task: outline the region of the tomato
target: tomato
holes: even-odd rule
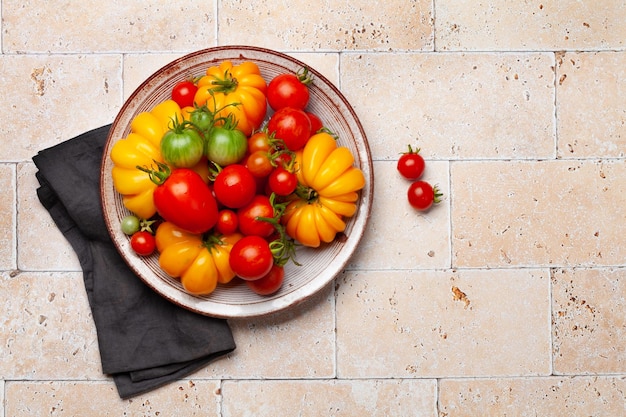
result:
[[[227,207],[236,209],[244,206],[250,202],[256,193],[257,188],[257,184],[254,177],[245,166],[238,164],[232,164],[223,168],[217,175],[214,182],[213,189],[215,196],[220,203]]]
[[[227,209],[223,209],[219,211],[218,216],[217,222],[215,226],[215,230],[220,234],[227,235],[235,233],[238,229],[238,221],[237,214],[233,210]]]
[[[156,247],[155,239],[153,235],[146,231],[136,231],[131,237],[130,241],[131,247],[135,253],[141,256],[147,256],[151,255],[154,251]]]
[[[235,243],[230,252],[229,263],[231,268],[237,276],[245,280],[254,280],[262,278],[269,273],[274,263],[274,259],[267,240],[262,237],[254,235],[249,235],[242,238]]]
[[[194,102],[194,97],[197,91],[197,87],[191,80],[179,81],[181,82],[176,83],[172,90],[171,94],[171,98],[182,108],[188,106],[193,106]]]
[[[153,179],[158,185],[157,189],[153,192],[154,203],[160,216],[166,221],[174,224],[180,228],[192,233],[203,233],[211,229],[217,221],[218,210],[216,201],[209,187],[198,173],[189,168],[181,168],[170,170],[165,164],[159,164],[159,171],[152,170],[150,174]]]
[[[310,112],[306,112],[309,119],[311,123],[311,133],[313,134],[317,133],[324,127],[323,123],[319,117],[315,114]]]
[[[247,159],[246,165],[249,170],[255,177],[260,178],[265,178],[271,173],[274,168],[271,160],[269,155],[267,151],[257,150],[249,155]]]
[[[271,147],[270,148],[270,143],[268,135],[266,132],[261,131],[253,134],[248,138],[248,152],[253,153],[257,151],[269,151]]]
[[[268,183],[271,191],[280,196],[286,196],[291,194],[295,191],[298,184],[297,176],[293,173],[283,167],[277,167],[269,174]]]
[[[131,236],[135,233],[140,230],[140,219],[133,215],[127,215],[122,219],[121,224],[121,228],[123,233],[127,235]]]
[[[217,65],[208,68],[205,75],[197,81],[198,89],[195,95],[194,100],[198,106],[206,105],[211,112],[215,114],[215,121],[225,120],[230,113],[237,122],[237,128],[247,136],[260,127],[264,121],[267,109],[266,93],[267,87],[265,80],[261,75],[258,67],[254,62],[246,61],[234,66],[230,60],[226,60]]]
[[[160,146],[161,153],[165,161],[170,165],[177,168],[189,168],[194,166],[200,161],[204,154],[204,142],[198,131],[192,128],[186,127],[184,123],[175,123],[172,129],[168,130],[163,136]]]
[[[409,203],[416,209],[422,211],[429,209],[432,205],[440,202],[440,197],[442,196],[437,187],[433,187],[425,181],[416,181],[411,184],[408,189],[407,196]]]
[[[291,107],[300,109],[304,109],[308,104],[310,96],[308,85],[311,81],[306,67],[302,72],[298,72],[298,74],[286,73],[278,75],[271,80],[267,87],[267,100],[272,109],[277,110],[286,107]]]
[[[189,113],[189,120],[195,128],[199,131],[204,135],[206,135],[213,125],[214,120],[213,115],[206,106],[192,108],[194,109]]]
[[[284,267],[274,264],[268,274],[257,280],[251,281],[245,281],[248,287],[257,294],[262,295],[271,295],[277,292],[281,288],[284,281]]]
[[[405,178],[409,180],[415,180],[419,179],[422,175],[424,171],[425,167],[425,161],[419,153],[420,149],[413,150],[409,144],[408,151],[402,154],[398,160],[397,165],[397,169],[401,175]]]
[[[284,107],[275,112],[270,118],[267,125],[268,134],[273,134],[275,138],[283,140],[287,148],[293,151],[303,148],[311,135],[311,123],[309,118],[303,110],[289,107]]]
[[[208,159],[221,166],[224,166],[240,162],[245,156],[247,149],[247,137],[243,132],[228,125],[223,126],[214,126],[208,133],[205,144],[205,154]]]
[[[237,210],[237,216],[240,232],[245,235],[255,235],[265,237],[270,236],[275,230],[275,226],[270,222],[259,218],[273,219],[274,215],[274,208],[269,198],[264,195],[257,194],[253,198],[251,202],[245,206]]]

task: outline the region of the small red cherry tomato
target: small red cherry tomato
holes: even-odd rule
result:
[[[149,256],[154,252],[156,248],[156,244],[155,237],[150,233],[146,231],[139,231],[134,233],[131,237],[130,241],[131,247],[135,253],[141,256]]]
[[[420,149],[413,150],[409,144],[408,152],[403,153],[398,160],[397,165],[397,169],[401,175],[405,178],[409,180],[415,180],[419,179],[422,175],[424,171],[425,167],[425,161],[419,153]]]
[[[236,275],[245,280],[256,280],[261,278],[268,274],[274,264],[273,256],[267,240],[259,236],[252,235],[243,237],[234,244],[229,255],[229,264],[232,270]]]
[[[181,81],[176,84],[175,85],[172,90],[171,95],[172,100],[176,102],[181,108],[186,107],[192,107],[194,104],[194,97],[198,88],[192,81],[186,80],[185,81]]]
[[[270,295],[276,293],[281,287],[284,281],[284,267],[274,264],[269,273],[261,278],[257,280],[251,281],[245,281],[248,286],[251,290],[257,294],[262,295]]]
[[[217,222],[215,226],[215,230],[219,233],[223,235],[230,235],[238,231],[238,220],[237,215],[234,210],[228,209],[223,209],[218,212],[218,218]]]
[[[284,168],[280,166],[278,166],[269,174],[268,183],[271,191],[280,196],[286,196],[292,194],[296,190],[298,183],[297,177],[295,173],[291,172]]]
[[[296,151],[304,147],[311,135],[311,122],[306,113],[302,110],[290,107],[284,107],[275,112],[270,118],[267,125],[268,134],[273,134],[276,139],[282,139],[289,150]]]
[[[439,191],[437,187],[433,187],[428,183],[424,181],[415,181],[408,187],[407,197],[411,206],[418,210],[423,211],[427,210],[435,203],[439,203],[442,195]]]

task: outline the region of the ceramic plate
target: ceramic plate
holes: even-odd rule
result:
[[[148,285],[162,296],[174,303],[201,314],[224,318],[251,317],[274,313],[298,304],[319,291],[332,281],[344,268],[360,242],[370,214],[373,194],[373,172],[370,152],[364,131],[352,107],[338,89],[315,69],[307,66],[314,79],[310,89],[311,96],[308,109],[319,116],[327,127],[338,135],[338,144],[349,148],[355,156],[355,164],[365,173],[366,185],[361,192],[356,214],[348,220],[345,232],[338,235],[334,242],[315,249],[298,247],[296,257],[301,267],[289,262],[285,269],[285,281],[281,290],[272,296],[260,296],[255,294],[240,280],[226,286],[220,286],[208,296],[197,296],[186,293],[177,279],[169,277],[159,267],[157,254],[147,257],[138,257],[131,250],[128,237],[121,231],[120,220],[130,212],[123,206],[121,195],[114,190],[110,173],[113,165],[109,157],[110,151],[115,142],[129,135],[131,120],[141,112],[150,110],[158,103],[170,98],[170,91],[176,82],[203,74],[209,66],[216,65],[225,60],[230,60],[235,64],[248,60],[256,63],[267,82],[284,71],[294,73],[307,65],[289,56],[275,51],[255,47],[231,46],[205,49],[186,55],[164,66],[140,85],[123,105],[112,126],[104,150],[101,175],[101,192],[104,215],[108,230],[116,247],[131,269]]]

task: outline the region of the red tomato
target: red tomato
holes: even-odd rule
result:
[[[299,109],[288,107],[284,107],[275,112],[270,118],[267,125],[268,133],[274,134],[275,138],[283,140],[287,148],[293,151],[303,148],[311,135],[311,121],[305,112]]]
[[[192,107],[194,104],[194,97],[198,88],[192,81],[186,80],[185,81],[181,81],[176,84],[175,85],[172,90],[171,95],[172,100],[176,102],[181,108],[186,107]]]
[[[198,234],[206,232],[216,224],[218,211],[217,203],[209,187],[198,173],[188,168],[173,169],[163,183],[154,190],[153,197],[157,211],[162,218],[191,233]]]
[[[250,202],[256,193],[257,185],[254,177],[246,167],[240,164],[232,164],[225,167],[219,172],[214,181],[213,190],[218,201],[225,206],[231,208],[239,208],[244,206]]]
[[[280,196],[286,196],[292,194],[296,189],[298,182],[296,174],[280,166],[278,166],[269,174],[268,183],[271,191]]]
[[[261,278],[257,280],[251,281],[245,281],[249,288],[254,292],[260,295],[270,295],[276,293],[281,287],[283,283],[284,279],[284,267],[274,264],[269,273]]]
[[[237,218],[240,232],[245,235],[255,235],[265,237],[270,236],[275,230],[275,226],[270,222],[259,219],[260,218],[274,218],[274,209],[270,201],[269,197],[257,193],[249,204],[237,210]]]
[[[408,152],[402,154],[398,160],[397,165],[397,169],[404,178],[411,180],[415,180],[419,179],[422,175],[424,171],[425,167],[425,161],[419,153],[420,149],[413,150],[409,144]]]
[[[323,128],[323,123],[319,117],[315,114],[311,112],[306,112],[310,120],[311,124],[311,134],[315,134]]]
[[[259,236],[251,235],[242,238],[235,243],[232,248],[229,257],[229,264],[232,270],[236,275],[245,280],[254,280],[262,278],[269,273],[274,263],[273,256],[268,243],[265,239]]]
[[[436,187],[433,188],[430,184],[424,181],[414,181],[409,187],[407,194],[408,202],[416,209],[422,211],[429,209],[434,203],[439,203],[442,195]]]
[[[156,248],[156,244],[155,237],[150,233],[146,231],[139,231],[134,233],[131,237],[130,241],[131,247],[136,254],[143,256],[147,256],[152,254]]]
[[[223,209],[219,211],[218,216],[217,222],[215,226],[215,230],[219,233],[223,235],[230,235],[238,231],[238,221],[237,214],[233,210],[227,209]]]
[[[285,107],[291,107],[300,109],[304,109],[309,102],[310,94],[307,84],[310,80],[305,69],[302,77],[299,75],[288,73],[278,75],[271,80],[267,87],[267,99],[269,104],[275,111]]]
[[[263,178],[268,176],[272,171],[274,167],[273,166],[267,151],[258,150],[251,153],[247,158],[246,165],[248,169],[252,175],[258,178]]]
[[[257,151],[261,150],[266,152],[270,150],[270,143],[269,138],[266,132],[261,131],[253,134],[248,138],[248,152],[251,154]]]

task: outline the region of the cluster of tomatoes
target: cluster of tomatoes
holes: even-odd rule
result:
[[[133,213],[122,220],[122,231],[130,236],[131,248],[141,257],[159,252],[159,265],[170,276],[179,278],[184,289],[193,294],[209,294],[220,284],[226,284],[238,276],[256,293],[266,295],[275,293],[283,284],[285,263],[295,260],[295,242],[314,247],[332,240],[345,226],[344,218],[354,214],[358,190],[365,185],[361,170],[352,166],[353,159],[325,129],[319,117],[308,111],[310,77],[307,71],[280,74],[266,84],[255,64],[247,61],[237,65],[225,61],[207,70],[206,75],[177,83],[171,91],[171,98],[140,114],[131,123],[131,133],[113,146],[110,156],[114,163],[112,174],[114,186],[123,197],[124,205]],[[303,171],[311,178],[307,183]]]
[[[419,153],[420,149],[413,149],[409,144],[407,152],[402,153],[397,162],[397,170],[403,177],[411,182],[407,191],[407,197],[411,206],[417,210],[421,211],[425,211],[431,208],[433,204],[439,203],[442,196],[437,186],[433,186],[429,183],[420,179],[424,173],[425,167],[425,162],[423,158]]]

